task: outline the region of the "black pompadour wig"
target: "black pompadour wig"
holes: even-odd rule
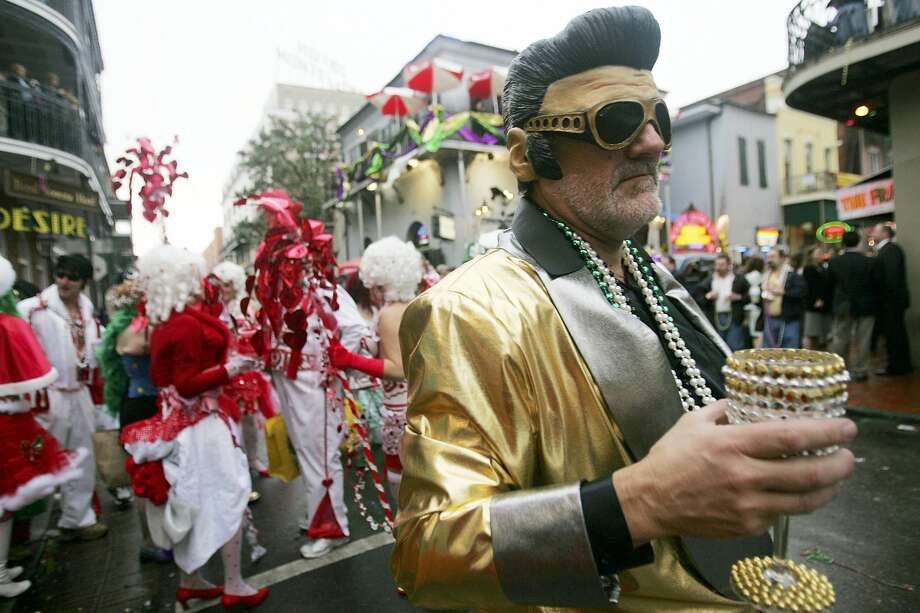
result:
[[[91,279],[93,275],[93,268],[89,260],[85,257],[79,254],[66,254],[59,257],[56,262],[55,269],[55,274],[65,273],[69,274],[73,274],[80,277],[80,279],[85,281]]]
[[[628,6],[593,9],[571,20],[561,32],[553,37],[536,41],[523,50],[510,64],[503,94],[503,115],[506,129],[523,126],[527,120],[537,115],[549,86],[556,81],[600,66],[613,65],[625,66],[650,71],[658,58],[660,42],[660,28],[652,13],[643,7]],[[562,170],[553,155],[550,138],[542,133],[529,133],[528,137],[527,156],[535,171],[541,177],[556,180],[562,178]],[[519,183],[519,190],[525,194],[530,183]]]

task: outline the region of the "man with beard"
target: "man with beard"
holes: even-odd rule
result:
[[[660,212],[656,180],[658,156],[670,142],[669,115],[650,72],[658,56],[659,25],[645,8],[595,9],[574,19],[558,36],[532,44],[511,63],[503,97],[511,168],[524,195],[511,229],[500,236],[499,248],[469,263],[412,302],[403,317],[400,338],[410,389],[410,405],[400,455],[403,468],[392,568],[398,584],[417,607],[531,610],[620,606],[629,611],[741,610],[729,587],[729,566],[741,557],[770,553],[767,529],[777,515],[807,513],[832,500],[854,463],[847,449],[826,457],[779,458],[853,438],[856,426],[848,420],[817,420],[730,426],[720,425],[725,410],[721,369],[728,349],[680,284],[627,239]]]

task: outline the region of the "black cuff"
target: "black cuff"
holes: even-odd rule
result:
[[[583,482],[580,491],[585,526],[596,564],[601,575],[609,575],[624,570],[652,563],[654,559],[654,553],[651,545],[647,543],[637,548],[633,548],[631,535],[611,478],[607,477],[591,482]]]

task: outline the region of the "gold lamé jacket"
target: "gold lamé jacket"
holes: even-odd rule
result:
[[[608,476],[641,457],[683,413],[669,364],[656,334],[630,315],[612,310],[577,254],[553,224],[525,199],[518,210],[512,230],[503,234],[499,248],[461,268],[411,303],[402,320],[400,339],[410,390],[410,406],[400,454],[403,467],[392,571],[414,605],[427,608],[466,608],[501,611],[547,611],[616,608],[615,593],[620,587],[618,611],[742,611],[744,605],[730,598],[729,565],[744,556],[770,554],[769,538],[723,540],[663,539],[653,541],[654,563],[606,577],[599,576],[585,528],[579,483]],[[658,275],[669,298],[725,352],[727,348],[682,287],[661,268]]]

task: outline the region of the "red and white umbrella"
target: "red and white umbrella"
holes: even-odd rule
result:
[[[382,114],[401,117],[418,112],[426,106],[426,98],[409,89],[403,88],[388,87],[378,92],[367,96],[367,99],[381,110]]]
[[[438,94],[456,88],[462,83],[463,69],[461,65],[437,58],[420,61],[406,66],[404,70],[404,75],[406,82],[406,86],[413,90],[429,94]]]
[[[484,99],[492,98],[501,95],[507,76],[507,69],[496,66],[476,72],[470,75],[468,90],[471,98]]]

